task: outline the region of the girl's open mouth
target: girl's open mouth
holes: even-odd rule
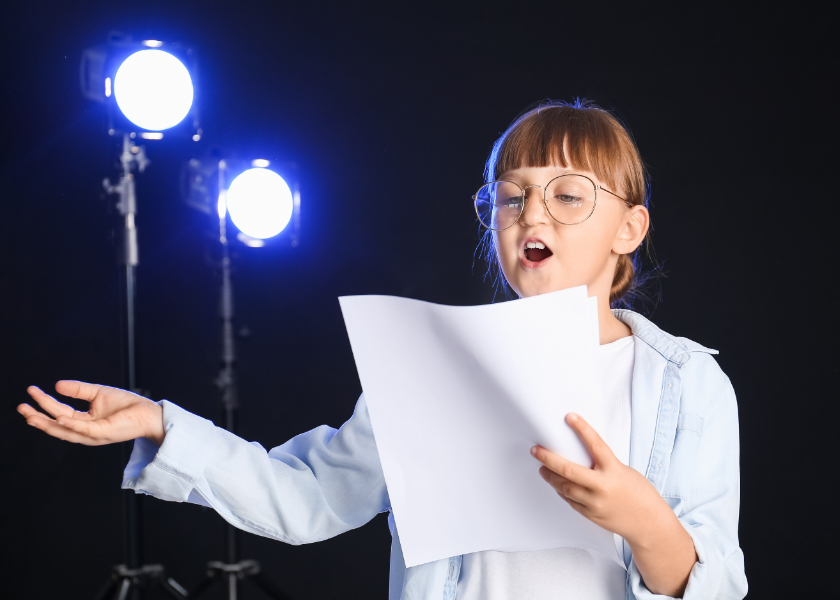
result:
[[[538,263],[553,255],[552,251],[541,241],[527,241],[524,250],[525,259],[529,262]]]

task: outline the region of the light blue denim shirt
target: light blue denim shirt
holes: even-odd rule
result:
[[[248,442],[167,401],[162,401],[166,437],[160,449],[144,438],[137,439],[121,487],[169,501],[194,503],[211,507],[237,528],[295,545],[320,541],[361,526],[378,514],[391,508],[364,397],[360,396],[351,419],[337,430],[324,425],[302,434],[267,452],[259,443]],[[684,338],[672,337],[633,311],[615,310],[614,314],[631,328],[636,339],[632,390],[630,466],[645,475],[671,507],[693,539],[699,560],[693,567],[684,596],[685,600],[740,599],[748,593],[742,554],[737,538],[740,496],[738,411],[732,386],[711,355],[717,353]],[[457,556],[406,569],[392,513],[388,520],[392,535],[389,600],[455,600],[462,557]],[[662,598],[646,589],[625,541],[626,599]]]

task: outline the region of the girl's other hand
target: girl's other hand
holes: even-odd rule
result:
[[[606,443],[586,421],[574,413],[570,413],[565,420],[586,445],[594,461],[593,468],[586,468],[570,461],[540,446],[534,446],[531,451],[533,456],[546,466],[540,467],[540,474],[572,508],[601,527],[621,536],[630,543],[642,539],[651,532],[659,529],[659,524],[674,519],[673,512],[654,487],[641,473],[619,461]]]
[[[628,543],[644,584],[651,593],[672,597],[682,597],[694,564],[699,560],[691,537],[669,506],[649,481],[640,473],[618,460],[608,446],[593,428],[577,415],[570,413],[565,420],[585,443],[594,461],[593,468],[582,467],[538,445],[532,448],[531,453],[546,466],[540,467],[540,474],[572,508],[601,527],[623,537]]]
[[[65,404],[59,402],[33,385],[26,389],[29,394],[52,418],[39,412],[27,404],[20,404],[16,410],[26,418],[27,423],[59,439],[91,446],[127,441],[145,436],[159,446],[163,443],[165,434],[163,426],[163,412],[161,407],[148,399],[127,391],[106,386],[66,380],[57,382],[55,387],[58,394],[90,402],[89,412],[80,412]]]

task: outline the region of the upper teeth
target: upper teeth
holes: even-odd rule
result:
[[[538,249],[545,249],[545,245],[543,243],[539,242],[528,242],[525,246],[529,249],[537,248]]]

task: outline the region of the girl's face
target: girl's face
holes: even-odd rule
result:
[[[649,214],[644,206],[629,207],[621,200],[599,189],[596,208],[589,218],[580,224],[570,225],[560,224],[549,215],[543,202],[543,191],[540,187],[525,188],[526,198],[525,207],[517,223],[505,230],[494,233],[497,251],[506,280],[521,298],[582,285],[589,286],[589,295],[608,299],[619,254],[631,253],[643,240],[649,226]],[[503,173],[499,178],[515,182],[523,188],[530,185],[544,186],[555,177],[567,173],[581,174],[621,196],[626,197],[623,189],[614,189],[588,171],[554,165],[543,167],[523,167]],[[537,244],[537,248],[528,248],[529,243]]]

